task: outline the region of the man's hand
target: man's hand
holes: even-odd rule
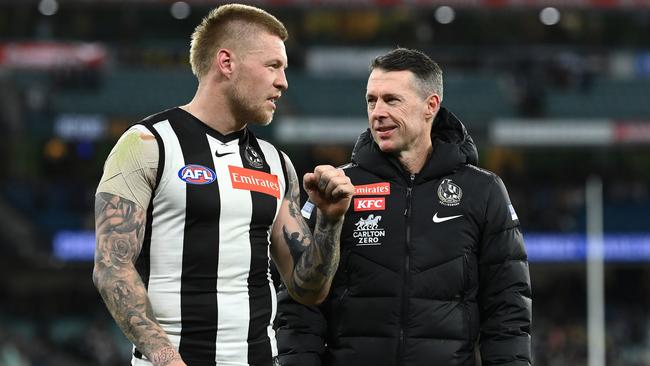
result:
[[[303,186],[310,199],[326,217],[328,221],[335,222],[342,218],[348,209],[355,190],[349,178],[345,175],[344,171],[329,165],[320,165],[315,168],[313,173],[305,173],[303,180]]]

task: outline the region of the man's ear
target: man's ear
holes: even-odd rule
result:
[[[226,78],[230,78],[233,73],[234,67],[234,55],[232,51],[228,49],[222,48],[218,49],[213,59],[213,68]]]
[[[434,93],[427,97],[426,103],[427,102],[426,108],[427,108],[426,112],[426,116],[427,120],[435,118],[440,108],[440,96],[436,93]]]

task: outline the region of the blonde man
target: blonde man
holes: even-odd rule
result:
[[[271,122],[277,100],[288,86],[285,71],[287,59],[284,43],[288,35],[284,25],[266,11],[250,6],[230,4],[216,8],[205,17],[192,36],[190,62],[199,82],[195,96],[188,104],[153,115],[137,123],[124,133],[107,159],[96,197],[96,230],[97,244],[93,279],[108,309],[124,333],[135,344],[131,365],[180,366],[216,366],[271,365],[276,362],[277,350],[272,323],[275,316],[276,300],[269,272],[269,254],[273,258],[292,296],[303,304],[317,304],[325,298],[338,264],[340,231],[354,188],[343,172],[330,166],[320,166],[304,177],[304,187],[319,210],[318,224],[312,234],[300,215],[298,179],[290,159],[271,144],[255,137],[247,127],[248,123],[266,125]]]

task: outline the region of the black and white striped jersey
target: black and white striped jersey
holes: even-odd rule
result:
[[[277,350],[272,324],[276,311],[276,297],[270,274],[270,233],[286,190],[287,178],[283,154],[268,142],[258,139],[247,129],[224,136],[210,128],[182,109],[173,108],[138,122],[153,133],[158,143],[159,153],[157,183],[148,208],[144,244],[136,265],[146,286],[156,318],[189,366],[216,366],[271,365]],[[136,348],[131,365],[150,365]]]

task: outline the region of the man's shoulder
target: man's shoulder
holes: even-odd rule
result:
[[[475,179],[484,180],[488,182],[499,180],[499,176],[495,173],[489,170],[470,164],[463,164],[458,171],[461,175],[465,175],[470,179]]]
[[[144,125],[150,127],[157,123],[162,121],[169,120],[172,116],[176,114],[178,107],[167,109],[154,114],[148,116],[134,123],[134,125]]]

